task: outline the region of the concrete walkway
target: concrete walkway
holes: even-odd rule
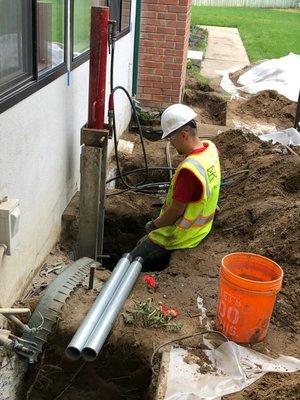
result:
[[[218,27],[210,26],[200,26],[203,28],[208,30],[208,42],[203,63],[201,69],[201,74],[209,79],[216,78],[218,75],[215,70],[222,70],[234,67],[243,67],[250,64],[246,51],[237,28]]]

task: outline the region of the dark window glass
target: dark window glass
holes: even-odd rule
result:
[[[117,29],[118,33],[122,33],[121,32],[130,28],[130,20],[131,4],[131,0],[112,0],[108,3],[110,3],[110,17],[111,19],[116,21],[117,23]]]
[[[32,39],[31,0],[0,0],[0,93],[4,92],[32,76]]]
[[[121,32],[126,29],[130,28],[130,24],[131,6],[131,0],[122,0],[121,3],[122,6],[121,11]]]
[[[37,51],[38,71],[43,71],[51,69],[63,63],[65,58],[64,55],[64,0],[39,0],[37,3]]]

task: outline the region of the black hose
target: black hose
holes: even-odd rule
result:
[[[128,188],[121,190],[120,191],[107,194],[107,197],[118,195],[122,194],[129,191],[139,192],[143,192],[149,194],[155,194],[155,191],[166,190],[169,186],[170,182],[156,182],[152,183],[149,183],[136,186],[133,188]],[[156,190],[150,193],[149,193],[151,189],[152,189]]]
[[[168,171],[170,170],[175,171],[176,169],[175,167],[159,166],[155,167],[148,167],[148,171],[153,170],[157,170]],[[123,176],[125,176],[138,173],[145,170],[145,168],[139,168],[137,169],[131,170],[126,172],[122,172]],[[106,183],[107,184],[111,182],[120,178],[120,175],[117,175],[107,180]]]
[[[115,45],[115,25],[113,28],[114,30],[111,51],[111,58],[110,77],[110,81],[111,95],[112,97],[117,90],[122,90],[125,94],[130,102],[134,117],[137,125],[141,143],[143,153],[144,161],[144,165],[145,175],[144,180],[139,184],[145,184],[148,180],[149,174],[147,157],[143,135],[135,104],[132,98],[127,90],[123,86],[118,86],[114,87],[114,67]],[[116,128],[116,121],[114,107],[112,113],[112,128],[114,140],[114,145],[115,155],[118,173],[121,180],[124,185],[129,189],[134,189],[139,185],[130,185],[125,179],[122,171],[121,170],[118,152],[117,148],[118,144]]]

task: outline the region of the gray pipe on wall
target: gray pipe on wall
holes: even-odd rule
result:
[[[93,332],[86,343],[82,351],[82,357],[87,361],[94,361],[97,357],[117,317],[130,293],[141,271],[143,261],[139,256],[131,264],[120,284],[118,290],[114,294],[111,300],[108,304],[104,312],[95,327]]]
[[[129,253],[125,253],[121,258],[114,269],[109,279],[106,283],[86,316],[80,326],[67,348],[65,352],[67,357],[73,360],[78,360],[81,356],[81,352],[94,329],[98,321],[119,285],[130,265],[132,259]]]

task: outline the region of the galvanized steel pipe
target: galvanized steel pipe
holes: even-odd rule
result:
[[[106,283],[80,326],[66,350],[66,356],[73,360],[77,360],[80,358],[82,350],[93,331],[98,321],[105,309],[129,267],[132,260],[130,253],[126,253],[121,258],[114,269],[109,279]]]
[[[94,329],[92,334],[86,343],[82,351],[82,357],[87,361],[94,361],[97,357],[117,317],[130,293],[141,271],[143,261],[139,256],[131,264],[121,282],[117,290],[114,294],[112,298]]]

